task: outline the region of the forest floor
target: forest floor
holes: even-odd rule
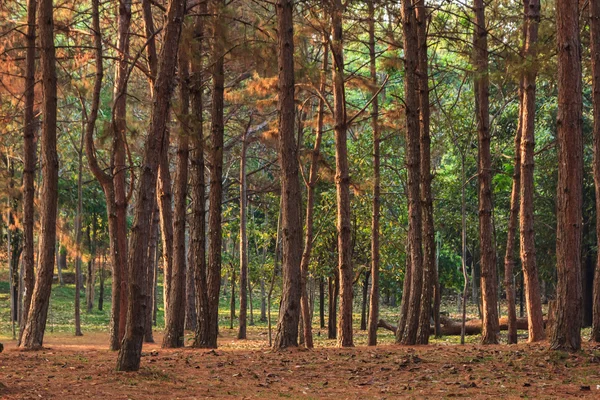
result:
[[[552,398],[583,397],[600,398],[600,348],[585,341],[583,351],[575,354],[549,351],[547,343],[490,346],[443,344],[410,347],[385,344],[373,348],[364,346],[342,349],[333,346],[333,342],[321,343],[313,350],[296,349],[279,352],[268,350],[265,328],[252,327],[248,341],[235,340],[235,330],[223,329],[219,349],[210,351],[187,348],[175,350],[160,349],[160,334],[156,334],[157,344],[145,344],[140,372],[124,373],[115,371],[116,353],[107,350],[108,334],[93,331],[80,338],[62,332],[47,335],[44,351],[23,352],[16,349],[13,341],[4,341],[5,349],[0,356],[0,399],[83,399],[87,398],[122,399],[275,398],[327,398],[346,399],[414,397],[423,398],[463,397],[470,398],[515,398],[519,397]]]

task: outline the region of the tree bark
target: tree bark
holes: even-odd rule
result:
[[[406,139],[406,159],[408,174],[408,203],[409,225],[408,229],[409,251],[409,266],[411,270],[410,291],[408,299],[408,306],[405,329],[400,340],[402,344],[409,345],[415,344],[417,340],[423,281],[422,225],[422,217],[420,195],[421,172],[420,159],[420,139],[418,83],[418,40],[416,15],[413,0],[402,2],[402,22],[404,35],[405,63],[405,85]]]
[[[223,158],[224,117],[223,113],[224,101],[224,41],[225,27],[222,15],[225,5],[225,0],[211,0],[210,5],[210,12],[213,16],[210,33],[213,37],[211,50],[213,59],[211,71],[212,76],[211,138],[209,163],[210,171],[209,213],[208,232],[209,241],[207,278],[208,296],[208,336],[204,347],[217,348],[219,295],[221,280],[222,235],[222,195],[223,189],[222,180]]]
[[[333,277],[329,276],[328,292],[329,296],[328,313],[328,339],[336,339],[337,335],[337,329],[336,331],[337,321],[337,301],[339,293],[339,271],[336,270]]]
[[[202,75],[203,71],[202,54],[204,39],[204,27],[201,15],[207,11],[206,2],[200,2],[199,15],[195,18],[194,33],[196,39],[193,43],[195,53],[199,55],[192,60],[192,83],[191,88],[192,110],[194,121],[192,139],[191,166],[191,181],[192,215],[190,226],[190,268],[194,268],[195,302],[197,319],[194,340],[192,346],[202,348],[209,347],[210,327],[210,319],[208,297],[206,262],[206,215],[205,176],[203,114],[203,94]]]
[[[424,0],[418,0],[416,6],[417,31],[418,43],[418,71],[420,134],[420,154],[421,184],[420,188],[422,217],[423,263],[423,283],[421,297],[421,308],[419,316],[419,329],[417,337],[417,344],[428,344],[430,332],[429,327],[432,314],[432,307],[435,279],[436,248],[433,207],[431,163],[430,112],[429,78],[428,69],[427,16]]]
[[[361,317],[360,330],[367,330],[367,307],[369,291],[368,289],[369,287],[370,270],[366,270],[364,274],[365,276],[363,281],[362,296],[361,313]]]
[[[352,313],[353,309],[353,281],[351,223],[350,192],[349,188],[350,182],[347,143],[347,119],[345,99],[344,64],[343,19],[345,4],[340,0],[333,0],[331,12],[331,48],[333,59],[333,73],[334,127],[336,158],[336,173],[335,177],[337,201],[338,264],[340,284],[340,303],[337,338],[337,344],[341,347],[353,347]]]
[[[482,344],[498,344],[497,274],[496,269],[496,253],[493,243],[492,202],[492,189],[491,182],[492,178],[490,144],[491,140],[489,125],[489,88],[487,30],[485,16],[484,0],[474,0],[475,20],[474,48],[476,113],[478,138],[479,234],[481,258],[481,293],[483,305],[483,317]]]
[[[527,12],[527,32],[524,51],[524,55],[528,65],[524,73],[523,111],[523,129],[521,141],[521,172],[520,233],[521,255],[526,293],[526,304],[529,323],[529,343],[543,340],[545,336],[538,274],[537,270],[535,249],[534,212],[533,198],[534,194],[534,164],[535,142],[535,111],[537,64],[537,52],[538,28],[540,17],[540,0],[529,0]]]
[[[594,125],[593,129],[594,147],[594,158],[593,165],[596,201],[596,239],[600,241],[600,205],[600,0],[590,0],[590,19],[591,47],[593,86],[592,94]],[[591,340],[596,342],[600,342],[600,252],[598,252],[594,277],[593,298],[593,310]]]
[[[248,128],[242,133],[241,144],[242,146],[240,160],[240,239],[239,248],[240,270],[240,288],[239,292],[240,298],[239,324],[237,338],[240,339],[247,339],[247,318],[248,296],[248,248],[247,225],[247,192],[246,169],[246,165],[248,142],[247,134]],[[251,117],[247,127],[249,128],[251,121]]]
[[[582,217],[583,147],[582,124],[582,115],[581,48],[579,32],[579,5],[565,0],[557,0],[556,8],[558,59],[558,111],[557,120],[558,170],[557,201],[556,207],[557,215],[557,237],[556,250],[557,272],[556,305],[556,323],[553,327],[550,342],[551,349],[578,351],[581,347],[581,308],[582,296],[581,273]]]
[[[126,192],[126,166],[127,95],[130,41],[131,9],[132,0],[119,0],[118,28],[117,49],[120,55],[115,73],[113,116],[112,126],[113,130],[112,167],[112,177],[114,189],[114,210],[116,218],[115,227],[119,273],[118,277],[113,276],[113,286],[120,287],[119,302],[118,342],[122,341],[125,331],[127,300],[127,287],[128,283],[127,264],[128,250],[127,245],[127,208],[128,202]]]
[[[505,287],[507,303],[508,325],[508,344],[517,344],[516,311],[516,306],[513,269],[515,265],[514,248],[519,220],[519,194],[521,171],[521,150],[520,152],[523,119],[521,111],[523,107],[523,81],[521,80],[519,91],[519,116],[517,129],[514,140],[515,148],[514,167],[513,174],[508,227],[507,228],[507,243],[504,261]]]
[[[134,214],[134,218],[131,234],[131,251],[128,258],[129,280],[129,291],[127,321],[127,329],[117,361],[117,371],[134,371],[139,369],[143,337],[145,330],[145,324],[147,301],[146,293],[147,279],[144,262],[146,255],[154,203],[157,174],[161,153],[168,150],[164,147],[171,97],[173,90],[180,34],[185,8],[185,0],[173,0],[169,3],[166,20],[163,47],[160,57],[157,79],[154,84],[151,118],[148,137],[144,147],[141,173],[136,192],[137,201]]]
[[[282,232],[282,269],[283,283],[278,323],[273,345],[273,349],[282,349],[292,346],[298,346],[298,324],[300,315],[301,281],[301,273],[300,268],[302,253],[302,228],[300,211],[301,207],[301,194],[299,178],[298,151],[295,130],[295,104],[294,57],[293,0],[278,0],[276,6],[278,33],[277,47],[278,51],[279,82],[278,95],[279,133],[278,151],[281,170],[281,204],[282,212],[281,216]]]
[[[154,304],[156,302],[155,283],[155,275],[157,272],[157,263],[158,265],[157,251],[159,236],[159,221],[160,219],[158,206],[155,204],[152,214],[152,218],[151,227],[146,266],[147,280],[146,291],[147,301],[146,316],[144,338],[144,342],[149,343],[154,343],[153,330],[152,332]]]
[[[39,264],[27,320],[19,347],[26,349],[38,349],[42,347],[50,298],[55,259],[56,227],[58,200],[58,165],[57,142],[57,82],[55,60],[53,5],[52,0],[39,0],[38,13],[38,23],[40,42],[40,63],[42,71],[42,113],[43,117],[41,142],[42,164],[42,174],[43,178],[40,207],[41,213],[40,221],[41,233],[39,241]]]
[[[178,138],[177,161],[175,178],[174,195],[175,203],[173,229],[173,254],[169,300],[168,305],[169,309],[166,314],[165,327],[165,333],[162,344],[162,348],[176,348],[184,346],[185,311],[186,267],[186,221],[188,181],[189,147],[189,102],[190,98],[189,85],[189,66],[188,49],[182,46],[179,50],[179,65],[178,69],[180,90],[180,99],[181,106],[179,118],[180,132]]]
[[[34,204],[35,188],[35,175],[37,159],[36,155],[37,145],[35,136],[37,124],[34,111],[35,95],[36,22],[37,0],[27,0],[27,20],[25,74],[24,113],[24,120],[23,137],[24,141],[23,154],[23,253],[22,257],[24,290],[23,301],[23,311],[20,322],[19,345],[27,321],[30,304],[35,281],[34,262],[34,228],[35,208]]]
[[[315,190],[318,178],[320,153],[321,141],[322,141],[324,120],[324,110],[325,104],[324,99],[319,98],[317,114],[317,125],[314,145],[311,154],[311,158],[308,185],[307,186],[305,233],[304,248],[301,261],[301,292],[301,309],[303,321],[311,321],[310,312],[306,286],[314,236],[314,216]],[[329,47],[324,37],[323,50],[323,57],[319,89],[321,93],[325,93],[327,80],[326,74],[328,69]],[[304,344],[306,348],[313,348],[312,328],[312,324],[308,323],[303,325]]]
[[[173,261],[173,221],[172,184],[169,159],[169,128],[167,127],[167,131],[164,136],[164,141],[163,146],[165,150],[160,156],[157,187],[157,201],[159,206],[160,218],[160,224],[162,244],[163,272],[163,291],[164,313],[165,322],[168,318],[171,289]]]
[[[81,258],[82,252],[81,248],[82,244],[82,224],[83,202],[83,158],[84,134],[82,134],[79,148],[77,149],[78,161],[77,190],[77,204],[75,220],[75,229],[76,241],[75,245],[76,249],[75,270],[75,288],[74,311],[74,318],[75,336],[82,336],[81,325],[80,303],[81,293],[81,278],[82,260]],[[86,123],[84,120],[83,126],[85,129]]]
[[[404,276],[402,294],[400,312],[400,317],[398,323],[398,328],[395,339],[396,343],[400,343],[404,335],[404,332],[406,328],[409,304],[409,300],[411,288],[411,280],[412,270],[410,267],[410,245],[407,239],[406,250],[405,275]],[[388,293],[388,298],[389,300],[389,291]],[[388,300],[388,306],[390,304]]]
[[[380,171],[380,141],[379,118],[379,103],[377,95],[373,100],[371,106],[371,125],[373,132],[373,193],[371,231],[371,288],[369,306],[368,333],[368,346],[375,346],[377,343],[377,322],[379,318],[379,277],[380,255],[379,237],[380,213],[380,188],[381,184]],[[377,79],[375,33],[375,9],[374,0],[369,0],[368,6],[369,10],[369,41],[370,75],[373,88],[373,95],[376,95]]]

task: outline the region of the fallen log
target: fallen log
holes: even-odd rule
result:
[[[441,333],[448,336],[461,334],[461,321],[456,321],[447,317],[441,316],[440,321],[442,325]],[[465,321],[465,335],[471,335],[480,334],[482,329],[482,321],[478,319]],[[396,333],[397,327],[389,323],[382,319],[380,319],[378,323],[378,327],[386,329]],[[526,318],[517,318],[517,329],[522,330],[528,330],[528,323]],[[499,327],[502,332],[508,330],[508,317],[503,317],[499,319]],[[435,330],[431,326],[431,333]]]

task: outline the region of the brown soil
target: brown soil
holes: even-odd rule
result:
[[[469,345],[437,345],[408,347],[391,345],[345,349],[320,347],[310,351],[298,349],[275,353],[266,348],[264,332],[259,332],[247,341],[234,340],[232,331],[226,330],[220,341],[222,347],[215,351],[191,349],[163,350],[158,343],[145,345],[141,371],[134,373],[115,373],[116,353],[106,350],[108,336],[103,333],[88,333],[82,337],[55,334],[47,336],[46,349],[38,352],[23,352],[15,349],[15,343],[5,343],[5,350],[0,356],[0,399],[7,399],[158,399],[245,398],[325,398],[346,399],[415,397],[420,398],[464,397],[469,398],[511,398],[524,397],[547,398],[581,397],[600,398],[600,347],[585,342],[583,351],[576,354],[547,351],[548,343],[491,346]]]

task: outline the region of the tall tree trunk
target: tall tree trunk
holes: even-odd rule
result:
[[[136,192],[137,201],[134,214],[134,218],[131,234],[131,251],[128,257],[129,283],[129,291],[127,321],[127,329],[117,361],[117,370],[124,371],[134,371],[139,369],[143,337],[145,330],[145,323],[147,302],[146,293],[147,278],[145,262],[153,209],[157,175],[161,153],[166,151],[165,140],[171,97],[173,90],[181,28],[185,9],[185,0],[173,0],[169,3],[164,31],[164,40],[159,62],[158,74],[154,86],[150,127],[148,136],[143,153],[142,170]]]
[[[577,351],[581,346],[581,305],[582,297],[581,274],[583,163],[581,54],[581,46],[579,32],[579,4],[564,0],[557,0],[556,8],[558,59],[558,104],[557,127],[558,160],[557,215],[557,241],[556,245],[557,277],[556,300],[556,322],[552,329],[550,348]]]
[[[335,271],[333,276],[328,278],[329,282],[328,287],[329,300],[328,305],[328,339],[336,339],[337,335],[337,310],[338,308],[337,303],[339,292],[339,272]]]
[[[334,129],[336,156],[336,170],[337,218],[338,248],[338,264],[340,284],[340,314],[338,323],[337,344],[341,347],[353,346],[352,314],[353,308],[353,279],[351,230],[350,185],[347,144],[347,119],[345,99],[344,64],[343,19],[345,4],[340,0],[333,0],[331,12],[331,48],[333,59],[333,71]]]
[[[145,327],[144,342],[149,343],[154,343],[153,332],[152,333],[154,303],[156,302],[155,287],[155,275],[157,271],[158,258],[157,257],[157,251],[159,236],[159,221],[160,219],[158,206],[156,204],[151,215],[153,215],[151,224],[147,260],[147,267],[146,271],[147,275],[147,280],[146,291],[147,301]]]
[[[406,160],[408,172],[408,201],[409,225],[408,229],[409,251],[409,266],[411,270],[410,291],[408,299],[408,311],[406,319],[406,327],[400,340],[403,344],[412,345],[416,343],[419,324],[419,319],[421,304],[421,296],[423,280],[422,227],[422,218],[420,196],[421,171],[420,162],[420,135],[419,116],[418,79],[418,40],[416,15],[413,1],[402,1],[403,7],[402,18],[403,22],[405,59],[405,76],[406,148]]]
[[[298,152],[297,143],[295,135],[294,62],[293,0],[278,0],[276,6],[278,33],[278,55],[279,77],[278,103],[279,125],[279,138],[278,149],[281,172],[280,180],[281,184],[282,232],[282,269],[283,283],[278,323],[273,345],[276,350],[298,345],[298,325],[300,313],[301,287],[301,273],[300,268],[302,253],[301,194],[299,178]]]
[[[596,235],[599,244],[600,242],[600,136],[600,0],[590,0],[590,19],[591,47],[593,86],[593,90],[592,94],[594,123],[593,131],[594,145],[594,158],[593,165],[596,201]],[[593,311],[591,341],[600,342],[600,250],[597,256],[594,280],[593,295]]]
[[[75,220],[75,229],[76,241],[75,245],[76,249],[75,270],[75,288],[74,311],[74,318],[75,336],[82,336],[81,325],[80,305],[81,291],[81,283],[82,253],[82,224],[83,202],[83,158],[84,134],[82,134],[79,148],[77,149],[78,155],[77,195],[77,206]],[[82,126],[86,126],[85,120]]]
[[[168,127],[164,139],[163,146],[165,150],[161,155],[159,162],[159,166],[157,188],[157,201],[159,206],[161,235],[163,252],[162,251],[163,265],[163,290],[164,314],[165,322],[168,318],[172,279],[173,257],[173,220],[172,185],[169,161],[169,150]]]
[[[213,39],[211,50],[213,59],[211,64],[212,84],[211,131],[210,156],[209,155],[210,178],[208,237],[209,237],[207,278],[208,296],[208,336],[204,347],[217,348],[219,294],[221,282],[222,234],[222,196],[223,188],[222,181],[224,126],[224,116],[223,112],[224,102],[224,40],[225,30],[224,21],[222,16],[225,6],[225,0],[211,0],[209,10],[213,17],[210,32]]]
[[[527,12],[527,32],[524,51],[524,55],[528,65],[524,74],[523,111],[523,128],[521,142],[521,172],[520,233],[521,255],[526,292],[526,300],[528,320],[529,337],[528,342],[543,340],[545,336],[540,291],[535,252],[534,209],[533,199],[534,195],[534,163],[535,141],[535,111],[537,65],[537,52],[538,28],[540,17],[540,0],[529,0]]]
[[[88,248],[90,253],[90,257],[87,263],[86,282],[86,312],[90,314],[93,309],[93,306],[95,294],[95,280],[94,267],[96,260],[96,236],[97,228],[96,223],[97,217],[95,213],[93,213],[91,226],[88,224],[87,230]],[[94,238],[92,241],[92,230]],[[83,147],[81,151],[83,152]]]
[[[193,43],[195,53],[199,55],[194,58],[192,64],[192,83],[191,88],[192,110],[194,121],[194,131],[192,135],[191,170],[191,182],[192,216],[190,224],[190,267],[194,269],[195,301],[197,319],[193,347],[210,347],[209,339],[210,335],[210,321],[206,264],[206,221],[205,210],[206,206],[205,185],[204,137],[203,122],[203,95],[202,76],[203,71],[202,54],[204,38],[204,27],[201,15],[207,11],[206,2],[200,2],[199,15],[195,18],[194,35],[196,39]]]
[[[371,234],[371,288],[369,308],[368,333],[368,345],[373,346],[377,344],[377,327],[379,315],[379,276],[380,254],[379,238],[380,202],[380,142],[379,117],[379,104],[377,95],[373,100],[371,106],[371,124],[373,132],[373,196],[372,211]],[[376,95],[377,77],[376,61],[375,30],[375,9],[374,0],[369,0],[369,44],[370,66],[370,75],[373,86],[373,95]]]
[[[404,335],[404,332],[406,328],[409,304],[410,290],[411,292],[412,270],[410,267],[410,245],[407,238],[406,249],[405,276],[404,276],[399,320],[395,339],[396,343],[400,343]],[[387,305],[391,305],[390,298],[390,292],[388,288],[387,295]]]
[[[476,113],[478,136],[478,174],[479,196],[479,234],[481,258],[481,292],[483,307],[482,344],[497,344],[499,331],[498,322],[496,254],[493,242],[492,203],[492,178],[490,144],[491,140],[489,125],[489,87],[488,64],[487,31],[485,16],[485,8],[483,0],[474,0],[475,20],[474,48]]]
[[[301,309],[303,321],[311,321],[310,312],[306,286],[314,236],[314,214],[315,192],[316,185],[318,178],[320,150],[323,132],[324,118],[324,110],[325,104],[324,99],[319,98],[317,117],[317,123],[315,139],[311,157],[309,176],[307,188],[305,231],[304,248],[301,261]],[[327,73],[329,54],[329,47],[324,37],[323,50],[323,56],[319,90],[321,93],[325,93],[327,80]],[[312,335],[312,324],[307,323],[303,325],[303,334],[305,347],[310,348],[314,347]]]
[[[39,241],[39,260],[38,269],[27,320],[19,347],[27,349],[38,349],[42,347],[50,298],[55,259],[56,227],[58,191],[57,117],[57,84],[55,58],[53,5],[52,0],[39,0],[38,15],[38,22],[40,42],[40,61],[42,72],[42,113],[43,117],[41,142],[42,164],[42,174],[43,178],[40,207],[41,213],[40,221],[41,233]]]
[[[235,269],[232,268],[232,274],[230,280],[231,295],[230,300],[230,329],[233,329],[234,324],[233,321],[235,318],[236,303],[235,298],[235,286],[236,278]]]
[[[166,314],[165,327],[165,333],[162,344],[162,348],[175,348],[184,346],[186,272],[186,224],[188,180],[189,146],[189,102],[190,98],[189,85],[189,66],[188,49],[181,46],[179,53],[179,72],[180,100],[181,106],[179,118],[180,126],[180,133],[178,138],[177,161],[174,191],[175,202],[173,232],[173,253],[169,301],[167,305],[169,308]]]
[[[239,323],[237,339],[246,339],[247,322],[248,290],[248,248],[247,225],[247,194],[246,167],[248,140],[247,136],[248,128],[242,134],[241,142],[242,146],[240,160],[240,238],[239,249],[240,271],[240,288],[239,292],[240,298],[240,304]],[[251,116],[248,126],[250,128]]]
[[[36,120],[34,111],[35,95],[35,66],[36,48],[35,44],[36,36],[36,16],[37,0],[27,0],[27,25],[26,44],[27,48],[25,64],[24,123],[23,136],[24,140],[23,151],[23,256],[22,260],[24,289],[23,302],[23,312],[20,323],[19,345],[27,321],[31,298],[34,287],[34,220],[35,208],[34,208],[36,157],[37,146],[35,138],[36,128]]]
[[[520,152],[523,119],[521,111],[523,107],[523,80],[521,79],[519,90],[519,116],[517,129],[514,140],[515,148],[513,179],[511,194],[509,218],[507,233],[507,243],[504,261],[505,287],[507,303],[508,325],[508,344],[517,344],[516,307],[513,269],[515,265],[514,248],[519,220],[519,194],[521,171],[521,150]]]
[[[367,308],[369,288],[369,278],[371,273],[370,270],[365,270],[365,276],[363,282],[362,294],[361,317],[360,330],[367,330]]]
[[[96,67],[91,109],[85,112],[86,116],[85,134],[83,134],[80,152],[81,157],[84,145],[90,169],[103,188],[107,202],[107,208],[109,219],[109,237],[113,262],[113,302],[111,319],[110,342],[110,348],[114,350],[119,348],[118,335],[118,326],[120,311],[119,301],[120,291],[117,285],[115,276],[119,273],[116,255],[115,232],[116,226],[114,208],[114,187],[110,177],[99,167],[94,146],[93,135],[100,106],[100,99],[103,80],[103,70],[102,39],[100,27],[99,0],[92,0],[92,27],[94,39],[94,59]],[[103,309],[104,283],[104,271],[101,269],[100,286],[99,310]],[[88,282],[90,293],[88,304],[88,313],[93,308],[93,278]],[[94,249],[91,254],[95,255],[97,229],[95,216],[92,225],[94,240]],[[88,238],[91,246],[91,236],[88,227]],[[93,269],[88,273],[93,277]]]
[[[188,248],[188,262],[186,268],[186,278],[185,301],[185,323],[184,325],[186,330],[195,331],[197,324],[196,299],[195,286],[195,267],[192,262],[191,249]],[[188,246],[191,244],[191,235],[188,239]],[[188,228],[191,232],[191,222],[192,221],[188,221],[190,228]]]
[[[126,114],[128,77],[130,40],[131,10],[132,0],[119,0],[118,34],[117,47],[120,56],[115,73],[113,125],[113,143],[112,156],[114,160],[112,167],[114,191],[114,210],[116,217],[116,239],[119,274],[116,280],[113,275],[113,284],[120,288],[119,307],[118,340],[121,341],[125,333],[128,276],[127,271],[127,206],[126,183],[126,137],[127,127]]]
[[[101,257],[99,268],[99,288],[98,305],[98,309],[99,311],[103,311],[104,296],[104,286],[105,278],[104,273],[105,261],[105,257],[104,253]]]
[[[320,328],[325,328],[325,292],[324,288],[325,284],[324,279],[322,276],[319,279],[319,310],[320,324]]]
[[[430,322],[432,314],[432,306],[435,278],[436,248],[433,207],[431,163],[430,113],[429,78],[428,70],[427,15],[424,0],[418,0],[416,7],[418,45],[418,73],[420,124],[420,154],[421,184],[420,189],[421,197],[422,219],[423,261],[423,283],[421,297],[421,308],[419,318],[419,329],[417,337],[417,344],[428,344],[430,333]]]
[[[91,117],[96,107],[93,103],[86,131],[85,147],[90,169],[101,185],[105,195],[106,200],[111,261],[113,273],[109,348],[118,351],[124,330],[124,323],[126,316],[126,310],[124,306],[126,299],[126,282],[122,280],[126,270],[126,208],[124,190],[124,171],[118,175],[114,172],[120,172],[119,168],[123,169],[124,159],[124,142],[117,125],[125,122],[126,103],[125,105],[126,73],[128,66],[130,4],[125,0],[120,5],[119,9],[118,30],[118,51],[121,56],[117,68],[118,72],[115,81],[115,96],[113,132],[113,143],[110,164],[111,175],[107,174],[99,165],[96,158],[96,151],[93,137],[94,127],[90,123],[96,119]],[[94,37],[95,49],[96,81],[94,91],[94,103],[96,99],[96,92],[98,89],[98,102],[103,74],[102,61],[102,41],[99,20],[99,10],[95,6],[94,11]],[[117,185],[120,198],[116,197]],[[121,126],[123,136],[125,127]]]

